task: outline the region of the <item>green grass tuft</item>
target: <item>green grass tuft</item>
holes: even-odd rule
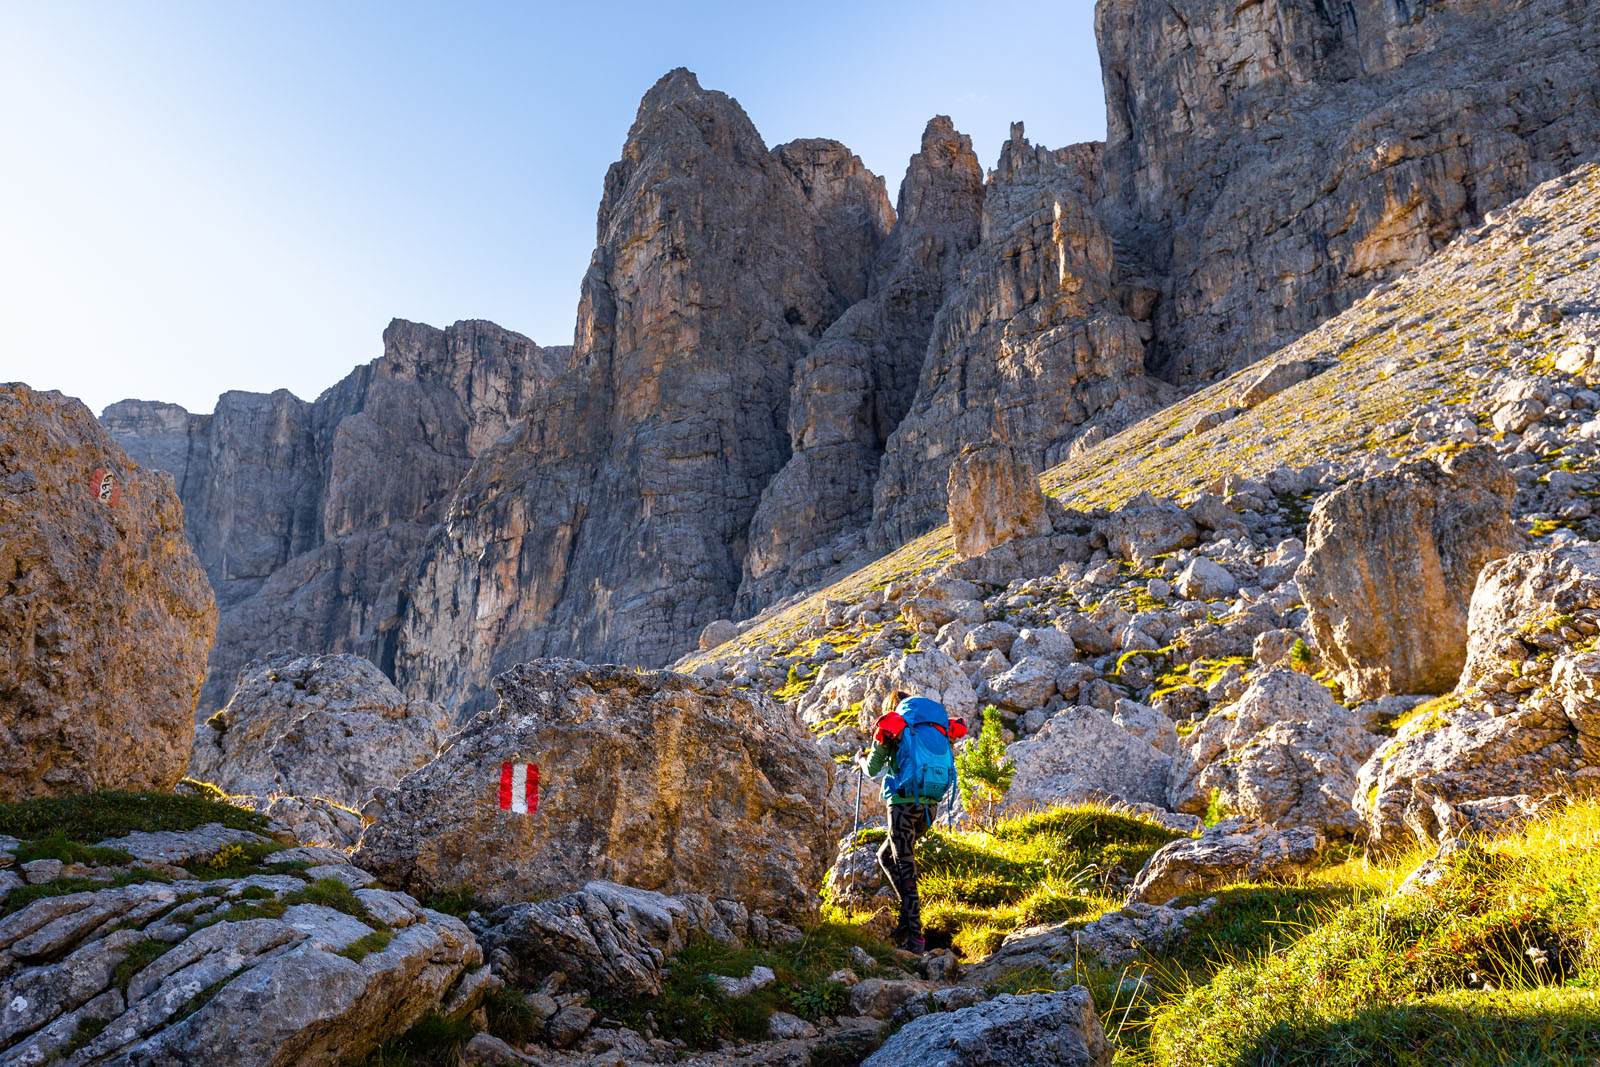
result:
[[[57,859],[69,864],[76,863],[99,866],[113,866],[129,864],[133,859],[132,855],[122,849],[84,844],[70,839],[62,831],[54,831],[45,837],[23,844],[17,849],[16,859],[19,864],[39,859]]]
[[[53,836],[68,841],[90,844],[136,831],[188,831],[209,823],[219,823],[234,829],[263,832],[269,823],[265,816],[224,803],[197,797],[149,792],[104,791],[95,793],[0,803],[0,834],[30,841]]]
[[[372,953],[381,952],[393,941],[394,935],[391,929],[377,929],[358,939],[338,952],[337,954],[358,963]]]

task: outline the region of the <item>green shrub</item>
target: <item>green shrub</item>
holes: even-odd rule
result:
[[[429,909],[464,920],[475,905],[475,888],[470,885],[463,885],[427,900],[423,905]]]
[[[1005,743],[998,711],[992,704],[984,708],[982,726],[979,736],[965,746],[955,759],[963,805],[971,818],[983,826],[992,828],[996,811],[1004,799],[1015,773],[1014,763],[1005,758]]]
[[[129,953],[113,970],[113,982],[122,993],[126,994],[129,985],[136,974],[162,956],[173,946],[166,942],[153,939],[146,939],[133,946]]]
[[[458,1050],[474,1036],[477,1028],[467,1019],[453,1020],[431,1011],[401,1036],[375,1050],[361,1063],[361,1067],[457,1067]]]

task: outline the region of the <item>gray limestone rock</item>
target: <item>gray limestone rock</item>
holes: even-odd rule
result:
[[[1106,1039],[1090,993],[1080,985],[1063,992],[1017,996],[1006,994],[965,1009],[927,1013],[904,1026],[863,1063],[863,1067],[1012,1067],[1021,1063],[1042,1067],[1110,1067],[1113,1051]]]
[[[841,144],[816,142],[769,151],[738,103],[679,68],[646,93],[619,160],[609,170],[598,215],[599,242],[582,286],[572,370],[555,381],[512,434],[482,454],[449,503],[448,520],[431,534],[409,585],[395,669],[407,693],[443,697],[450,708],[473,712],[490,704],[489,678],[515,664],[550,655],[661,664],[688,650],[705,624],[729,614],[743,571],[742,547],[763,488],[790,457],[788,402],[795,369],[844,310],[867,293],[866,271],[891,221],[883,188]]]
[[[790,459],[765,487],[751,523],[738,604],[744,614],[785,593],[805,587],[865,548],[863,535],[871,514],[873,489],[886,440],[911,403],[937,311],[956,279],[963,255],[976,244],[984,190],[982,170],[966,136],[956,132],[946,116],[931,119],[903,180],[893,229],[878,249],[867,296],[832,324],[796,368],[789,404]]]
[[[479,897],[500,904],[570,891],[595,878],[666,892],[700,892],[739,900],[776,918],[795,919],[810,916],[836,840],[829,832],[837,817],[827,802],[835,770],[793,713],[759,692],[744,692],[691,676],[549,660],[519,666],[496,680],[502,703],[470,720],[438,758],[400,783],[362,839],[354,861],[390,883],[428,897],[470,883]]]
[[[476,456],[505,433],[567,360],[566,349],[541,349],[527,338],[483,321],[462,321],[444,330],[396,319],[385,331],[383,356],[357,369],[311,403],[287,393],[225,392],[210,415],[190,414],[173,405],[130,400],[108,406],[101,421],[134,459],[171,473],[180,491],[185,529],[215,592],[221,615],[199,711],[202,719],[224,705],[245,663],[280,648],[355,653],[391,671],[400,612],[399,580]]]
[[[196,927],[168,919],[169,913],[194,916],[220,894],[227,907],[248,912],[262,889],[275,899],[307,884],[304,874],[168,884],[148,883],[42,899],[0,920],[0,1061],[16,1067],[37,1067],[59,1061],[74,1065],[220,1063],[257,1067],[354,1061],[445,1003],[469,1013],[485,993],[479,948],[462,922],[422,908],[405,895],[363,889],[366,920],[318,905],[296,904],[277,917],[230,914],[230,921]],[[167,853],[199,854],[215,843],[202,832],[188,848],[168,847]],[[349,950],[358,941],[368,950],[358,962]],[[374,925],[380,915],[390,928],[381,935]]]
[[[1271,671],[1258,676],[1235,704],[1212,713],[1179,746],[1168,786],[1167,803],[1176,811],[1202,815],[1215,798],[1226,811],[1280,827],[1313,826],[1334,838],[1356,836],[1362,823],[1353,806],[1359,770],[1382,739],[1364,729],[1356,715],[1334,701],[1326,687],[1306,675],[1287,671]]]
[[[1483,566],[1516,550],[1520,538],[1511,521],[1509,506],[1516,486],[1508,471],[1484,448],[1472,448],[1447,457],[1442,464],[1419,459],[1393,471],[1353,481],[1320,498],[1312,511],[1306,557],[1295,578],[1310,611],[1309,626],[1320,654],[1337,673],[1349,697],[1355,701],[1397,693],[1443,693],[1455,685],[1466,657],[1469,600]]]
[[[1535,799],[1590,790],[1600,779],[1600,655],[1586,649],[1600,629],[1600,546],[1581,544],[1514,554],[1485,566],[1472,595],[1465,664],[1457,689],[1434,704],[1420,707],[1360,770],[1354,799],[1374,843],[1385,848],[1448,836],[1459,817],[1471,820],[1462,804],[1523,794]]]
[[[1594,54],[1600,50],[1600,24],[1586,6],[1558,0],[1494,0],[1470,5],[1391,4],[1368,0],[1342,5],[1272,3],[1240,8],[1197,0],[1105,0],[1095,10],[1109,120],[1101,208],[1110,219],[1124,274],[1153,290],[1151,365],[1167,380],[1199,384],[1246,365],[1353,303],[1373,285],[1419,263],[1481,217],[1600,150],[1600,98],[1594,91]]]
[[[515,966],[517,980],[532,986],[558,971],[594,992],[647,997],[660,992],[663,966],[692,938],[701,937],[736,947],[766,941],[779,926],[731,901],[713,902],[697,894],[673,896],[597,880],[584,885],[579,891],[541,902],[512,904],[495,911],[483,936],[484,949],[493,957],[502,950]]]
[[[444,711],[437,704],[408,700],[369,662],[353,655],[314,656],[283,653],[249,665],[227,706],[197,729],[188,776],[214,784],[232,795],[323,797],[357,809],[371,800],[376,789],[393,786],[434,757],[446,739]]]
[[[980,241],[963,262],[960,279],[938,312],[913,403],[889,438],[874,493],[872,543],[879,548],[893,547],[937,525],[946,516],[949,470],[962,445],[997,440],[1026,453],[1035,470],[1064,459],[1071,442],[1089,421],[1120,429],[1169,398],[1162,384],[1143,375],[1144,351],[1139,329],[1116,298],[1113,247],[1109,231],[1094,206],[1102,146],[1087,143],[1053,151],[1030,145],[1016,123],[984,194]]]
[[[1227,818],[1208,829],[1198,838],[1170,842],[1155,853],[1136,878],[1126,897],[1129,904],[1163,904],[1181,895],[1204,893],[1229,881],[1274,879],[1294,876],[1314,868],[1327,848],[1327,840],[1321,832],[1308,826],[1280,830],[1243,818]]]
[[[1117,724],[1109,713],[1090,706],[1071,706],[1053,715],[1037,734],[1008,746],[1007,756],[1015,762],[1016,772],[1007,797],[1008,803],[1047,805],[1084,800],[1130,801],[1164,805],[1171,756]]]
[[[1007,542],[1041,537],[1053,532],[1035,470],[1026,453],[998,445],[965,447],[950,464],[947,491],[947,507],[957,559],[965,560],[982,555]]]

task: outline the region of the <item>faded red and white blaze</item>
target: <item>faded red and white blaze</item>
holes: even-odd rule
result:
[[[539,768],[535,764],[506,762],[502,764],[499,791],[499,808],[517,813],[536,812],[538,804]]]
[[[95,470],[91,478],[90,490],[92,496],[101,503],[114,508],[120,500],[121,487],[113,473],[103,468]]]

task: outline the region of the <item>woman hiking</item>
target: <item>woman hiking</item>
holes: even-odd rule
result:
[[[952,724],[942,703],[892,690],[883,703],[883,713],[876,724],[871,755],[857,758],[857,764],[869,778],[888,771],[881,790],[887,802],[887,838],[876,857],[899,901],[899,920],[890,937],[892,944],[919,956],[926,946],[922,924],[914,852],[916,841],[931,827],[936,807],[956,781],[952,742],[967,735],[966,725],[958,720]]]

